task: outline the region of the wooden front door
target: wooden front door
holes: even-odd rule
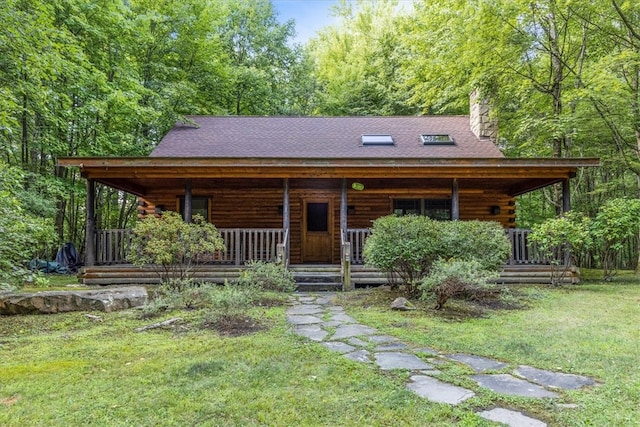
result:
[[[302,261],[306,263],[332,263],[333,224],[332,205],[331,199],[305,199],[303,205],[303,210],[302,239],[303,243],[302,252]]]

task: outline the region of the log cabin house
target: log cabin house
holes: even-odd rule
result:
[[[388,278],[363,267],[362,249],[372,221],[387,214],[420,214],[443,220],[487,220],[501,223],[512,240],[513,253],[503,274],[503,281],[548,281],[549,270],[526,241],[527,230],[516,229],[515,197],[556,183],[562,184],[563,210],[570,209],[570,180],[580,168],[599,164],[596,158],[506,158],[495,143],[495,126],[480,104],[472,104],[471,116],[351,117],[286,117],[192,116],[188,122],[176,124],[147,158],[66,158],[59,161],[60,166],[79,167],[88,184],[85,265],[80,277],[88,284],[146,282],[158,279],[126,264],[128,230],[96,230],[94,219],[95,182],[139,196],[139,216],[160,214],[165,210],[179,211],[188,222],[193,214],[201,214],[221,231],[228,250],[211,257],[211,265],[198,273],[203,280],[220,281],[236,275],[248,260],[281,260],[297,272],[301,282],[321,282],[327,279],[347,288],[356,283],[384,283]]]

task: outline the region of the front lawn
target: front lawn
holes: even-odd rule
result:
[[[116,426],[251,425],[310,426],[413,425],[492,425],[478,418],[472,411],[498,405],[520,409],[553,425],[636,425],[640,415],[640,281],[635,279],[617,283],[591,283],[557,289],[524,287],[515,302],[527,302],[527,307],[517,309],[489,308],[454,302],[440,313],[425,305],[412,312],[394,312],[388,308],[394,295],[388,290],[358,291],[336,297],[351,316],[416,348],[425,346],[449,353],[466,352],[499,359],[516,366],[520,364],[591,376],[602,384],[596,387],[561,393],[560,403],[576,403],[578,407],[566,408],[548,400],[502,397],[482,390],[464,376],[470,372],[463,366],[449,362],[441,366],[442,378],[474,389],[479,395],[459,407],[429,403],[406,390],[407,372],[380,372],[375,366],[354,362],[289,332],[284,306],[254,308],[252,314],[268,328],[240,337],[226,337],[201,326],[201,314],[196,310],[169,313],[159,319],[141,319],[138,310],[100,315],[102,322],[78,313],[43,316],[0,317],[0,425],[12,426],[41,425],[53,426],[100,425]],[[135,332],[135,328],[169,317],[180,317],[184,320],[163,329]]]

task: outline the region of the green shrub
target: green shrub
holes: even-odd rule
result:
[[[439,229],[443,223],[437,222],[426,217],[409,215],[400,217],[391,215],[379,218],[374,221],[371,234],[366,241],[363,253],[366,264],[377,268],[388,273],[397,274],[407,288],[408,293],[413,294],[419,282],[428,272],[434,261],[439,258],[442,249]]]
[[[133,231],[129,260],[136,265],[151,265],[155,270],[163,283],[168,283],[172,280],[177,280],[180,287],[180,281],[191,278],[193,268],[201,261],[202,257],[213,254],[216,250],[224,250],[224,243],[217,229],[198,215],[194,216],[192,223],[185,223],[177,212],[166,211],[161,217],[149,216],[135,224]]]
[[[479,299],[488,295],[492,295],[499,291],[495,285],[488,283],[489,280],[497,277],[498,273],[494,270],[488,270],[478,261],[473,259],[469,260],[459,260],[452,259],[448,260],[439,260],[434,263],[428,276],[424,278],[420,286],[422,293],[422,299],[429,299],[432,294],[436,297],[436,302],[435,308],[440,309],[445,305],[448,300],[452,298]]]
[[[440,253],[442,259],[473,260],[478,262],[483,269],[491,271],[501,269],[508,259],[511,252],[511,243],[502,226],[496,222],[473,220],[471,221],[450,221],[439,224],[441,235],[443,252]]]
[[[208,310],[206,316],[206,322],[214,322],[224,318],[236,318],[246,316],[247,311],[252,307],[256,294],[254,289],[250,287],[243,287],[230,284],[226,284],[223,286],[218,286],[211,288],[208,294]]]
[[[255,288],[259,290],[270,290],[282,292],[291,292],[295,290],[296,284],[292,273],[280,264],[261,262],[263,261],[252,261],[247,264],[247,269],[241,275],[237,281],[237,285],[244,288]]]
[[[500,224],[494,222],[472,221],[436,221],[420,216],[386,216],[374,221],[371,235],[366,241],[364,251],[365,263],[389,273],[395,273],[403,282],[409,294],[417,294],[419,282],[428,275],[435,262],[440,259],[453,259],[477,262],[483,269],[491,271],[499,269],[507,261],[511,248],[509,240]]]

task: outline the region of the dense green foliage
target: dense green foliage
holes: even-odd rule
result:
[[[192,277],[194,267],[204,261],[204,257],[212,256],[216,251],[225,249],[224,242],[215,226],[207,222],[199,215],[195,215],[191,223],[185,223],[177,212],[165,211],[161,217],[149,216],[134,225],[129,258],[133,264],[141,266],[149,265],[154,268],[162,283],[179,291],[189,284]]]
[[[286,268],[282,264],[270,263],[259,261],[250,261],[245,269],[237,281],[236,285],[247,288],[255,288],[259,291],[267,290],[268,291],[291,292],[295,290],[296,286],[295,280],[292,272]]]
[[[633,1],[474,0],[447,2],[390,0],[343,2],[335,10],[336,24],[321,30],[306,46],[292,45],[295,22],[281,22],[269,0],[185,0],[178,5],[168,2],[105,0],[8,0],[0,3],[0,142],[0,158],[21,171],[23,209],[53,221],[59,243],[70,241],[83,250],[85,188],[78,172],[54,166],[62,156],[147,155],[175,122],[190,114],[313,115],[467,114],[470,94],[475,88],[489,101],[500,124],[498,144],[509,156],[598,156],[603,167],[580,171],[572,186],[574,207],[594,219],[599,207],[612,197],[638,198],[640,169],[640,16]],[[129,228],[135,220],[136,200],[130,195],[97,185],[97,228]],[[519,199],[517,225],[529,227],[559,212],[560,191],[553,187]],[[635,266],[638,252],[636,247],[617,264]],[[637,236],[626,243],[637,246]]]
[[[425,216],[397,216],[391,215],[374,220],[370,237],[366,240],[363,253],[366,263],[389,273],[396,274],[407,288],[408,294],[415,294],[418,286],[425,276],[429,275],[434,264],[439,260],[453,260],[477,263],[480,268],[486,271],[494,271],[504,264],[510,253],[510,244],[502,228],[498,223],[477,221],[448,221],[444,222],[433,220]]]
[[[376,219],[372,225],[371,235],[366,239],[363,255],[366,263],[388,273],[396,274],[407,288],[410,294],[414,293],[418,283],[429,271],[433,263],[440,257],[443,250],[440,234],[440,227],[443,223],[437,222],[427,217],[411,215],[399,217],[391,215]]]
[[[497,293],[497,289],[495,285],[489,283],[489,280],[499,276],[498,270],[487,270],[481,263],[475,259],[464,260],[460,259],[452,259],[444,260],[440,259],[434,263],[428,276],[423,279],[420,285],[420,289],[422,292],[422,299],[429,300],[433,294],[436,298],[435,309],[442,309],[448,300],[452,298],[457,298],[476,299],[481,298],[488,293]]]
[[[592,227],[591,222],[589,218],[574,212],[570,212],[560,217],[549,219],[542,223],[538,224],[533,227],[532,232],[529,236],[530,241],[535,244],[537,249],[542,257],[548,260],[553,267],[551,280],[553,284],[557,285],[561,284],[572,263],[565,262],[564,257],[573,254],[577,255],[591,248],[592,244],[592,237],[590,231]]]
[[[592,256],[598,257],[603,268],[604,279],[608,281],[612,279],[616,269],[616,260],[620,253],[626,246],[629,239],[638,235],[640,224],[640,199],[615,198],[608,201],[599,208],[594,220],[581,213],[570,212],[558,218],[549,219],[542,223],[535,225],[529,238],[552,264],[558,266],[554,279],[555,283],[560,283],[568,265],[564,263],[563,257],[566,249],[578,260],[578,266],[581,258]]]
[[[0,160],[0,290],[20,287],[30,274],[26,267],[29,260],[40,257],[49,250],[55,242],[55,233],[51,219],[36,215],[27,210],[25,201],[19,197],[24,194],[22,190],[22,170],[10,166]]]

